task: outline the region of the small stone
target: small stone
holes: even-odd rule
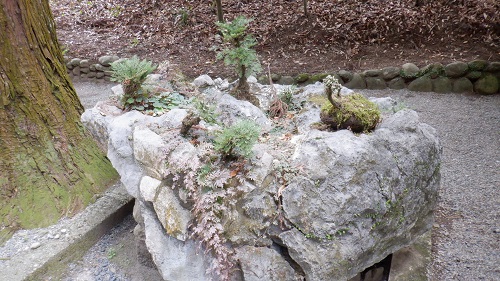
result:
[[[98,60],[101,65],[106,66],[110,66],[111,64],[112,63],[118,60],[120,58],[117,56],[103,56],[98,59]]]
[[[57,233],[54,237],[54,239],[59,239],[60,237],[59,233],[58,235]]]
[[[367,89],[385,89],[387,86],[384,80],[380,78],[372,77],[367,77],[366,80],[366,85]]]
[[[67,231],[67,229],[61,229],[60,232],[62,233],[66,233]]]
[[[294,78],[290,76],[283,76],[279,79],[278,84],[285,85],[293,85],[295,82]]]
[[[85,60],[81,60],[79,66],[83,68],[88,68],[90,64],[89,61],[90,60],[83,59]]]
[[[396,67],[387,67],[382,69],[382,77],[386,80],[391,80],[399,76],[400,70],[401,72],[400,68]]]
[[[473,92],[474,88],[473,83],[467,78],[463,77],[458,79],[453,82],[453,92],[458,93],[469,93]]]
[[[401,72],[401,76],[404,78],[415,78],[417,75],[419,71],[419,69],[415,64],[411,63],[405,63],[402,67]]]
[[[494,233],[499,234],[500,232],[500,228],[496,228],[498,229],[494,229],[493,232]]]
[[[406,88],[406,85],[404,79],[400,77],[396,77],[388,82],[388,86],[390,89],[394,89],[398,90]]]
[[[214,85],[214,81],[212,79],[209,75],[204,74],[194,79],[193,84],[197,87],[207,87],[212,86]]]
[[[73,67],[74,65],[75,67],[80,65],[81,59],[77,58],[73,58],[70,62],[70,63]]]
[[[422,92],[431,92],[432,90],[432,81],[430,77],[423,76],[423,77],[418,78],[413,81],[408,85],[408,89],[411,91]]]
[[[366,87],[366,82],[360,74],[356,73],[354,74],[353,75],[352,80],[351,80],[344,85],[346,87],[350,89],[365,89]]]
[[[40,242],[36,242],[32,244],[31,243],[30,249],[36,249],[40,247],[41,245],[41,243]]]
[[[370,70],[367,70],[363,72],[364,76],[367,77],[377,77],[381,75],[382,73],[382,71],[378,69],[374,69]]]
[[[499,82],[497,78],[495,76],[491,75],[485,75],[485,76],[481,78],[474,83],[474,91],[480,94],[492,94],[496,93],[499,89]]]
[[[466,74],[468,69],[468,65],[466,63],[462,62],[454,62],[445,66],[445,75],[448,77],[460,77]]]

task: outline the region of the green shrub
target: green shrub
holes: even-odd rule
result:
[[[222,130],[221,132],[217,134],[214,140],[214,147],[218,152],[222,153],[224,157],[242,157],[247,158],[251,156],[253,146],[256,142],[260,134],[260,127],[255,122],[248,120],[241,120],[235,124]]]
[[[140,60],[136,55],[131,58],[117,61],[111,64],[112,74],[111,80],[116,81],[122,84],[124,94],[121,101],[125,108],[126,109],[132,109],[132,107],[141,105],[148,95],[147,91],[141,88],[143,83],[148,75],[154,71],[157,67],[152,62],[145,60]]]

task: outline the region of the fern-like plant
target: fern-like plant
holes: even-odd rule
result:
[[[133,58],[127,59],[119,60],[111,64],[112,74],[111,80],[121,83],[123,88],[124,94],[121,102],[126,109],[130,109],[138,103],[141,104],[147,97],[147,91],[141,89],[143,83],[148,75],[154,71],[156,67],[151,61],[143,60],[142,61],[136,56],[131,57]]]
[[[246,158],[251,155],[253,145],[255,144],[260,134],[260,127],[255,122],[248,120],[241,120],[235,124],[222,130],[221,132],[217,134],[214,143],[214,148],[221,153],[222,153],[225,158],[236,158],[241,157]]]
[[[239,16],[231,22],[224,23],[220,22],[216,23],[223,36],[224,41],[230,45],[217,54],[217,59],[224,59],[224,63],[229,66],[234,66],[238,75],[239,81],[234,93],[238,97],[249,101],[255,104],[257,102],[255,97],[252,96],[249,91],[249,86],[246,80],[250,75],[254,75],[260,72],[262,69],[256,52],[253,48],[257,43],[256,39],[251,35],[247,33],[248,24],[253,20],[242,16]]]

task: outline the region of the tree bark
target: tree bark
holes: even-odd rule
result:
[[[221,0],[215,0],[216,4],[217,12],[218,22],[223,23],[224,23],[224,19],[222,5]]]
[[[83,127],[80,118],[83,108],[70,81],[56,36],[55,25],[47,0],[8,0],[0,2],[0,208],[0,241],[6,238],[7,232],[20,228],[28,228],[45,226],[54,222],[62,216],[73,214],[90,202],[95,194],[100,192],[118,176],[106,157]]]

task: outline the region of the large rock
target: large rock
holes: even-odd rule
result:
[[[329,132],[311,131],[302,139],[294,155],[294,162],[301,165],[307,177],[296,177],[283,192],[282,198],[284,214],[294,227],[279,235],[292,257],[301,267],[305,273],[306,280],[346,280],[354,276],[368,265],[377,262],[404,245],[408,245],[432,227],[433,209],[436,203],[440,178],[439,174],[441,151],[439,142],[432,127],[419,123],[417,114],[413,111],[402,110],[385,120],[375,132],[370,135],[357,136],[346,130],[333,133]]]
[[[278,253],[279,249],[275,249],[264,247],[259,247],[243,246],[243,247],[236,249],[237,257],[242,265],[242,270],[245,281],[278,281],[285,280],[294,281],[299,281],[303,280],[283,257],[283,256]]]
[[[223,124],[228,125],[232,124],[238,120],[243,119],[247,119],[251,120],[255,122],[260,126],[263,131],[269,131],[271,128],[271,122],[267,117],[259,108],[247,101],[239,100],[228,94],[224,94],[220,99],[217,104],[217,113],[220,114],[220,118]]]
[[[236,273],[231,280],[308,280],[347,280],[386,256],[410,244],[430,228],[439,182],[439,164],[441,149],[433,128],[419,122],[415,111],[402,110],[395,113],[397,104],[390,98],[372,100],[384,111],[384,120],[372,134],[355,135],[347,130],[327,132],[310,129],[310,123],[319,121],[319,107],[310,101],[313,96],[323,95],[324,87],[320,82],[304,88],[296,97],[306,105],[291,123],[301,134],[277,133],[264,134],[253,150],[253,157],[245,162],[248,172],[237,176],[239,181],[229,180],[228,184],[239,196],[227,198],[230,207],[225,207],[221,220],[225,239],[233,246],[241,271]],[[159,117],[147,116],[135,111],[111,115],[103,105],[85,114],[85,122],[94,133],[109,139],[107,143],[108,155],[128,190],[137,199],[134,215],[140,224],[136,232],[143,239],[154,262],[165,280],[217,280],[217,276],[210,276],[206,270],[215,265],[211,249],[202,248],[190,235],[193,201],[187,196],[186,179],[198,176],[185,171],[184,166],[203,168],[200,151],[204,145],[195,146],[193,141],[175,134],[187,113],[186,109],[175,109]],[[242,118],[253,119],[263,127],[271,128],[271,122],[259,108],[219,91],[212,86],[202,91],[203,100],[216,104],[220,122],[229,125]],[[232,171],[239,166],[228,166],[226,172]],[[206,132],[214,129],[207,127],[200,131]],[[353,92],[343,87],[342,93]]]
[[[206,274],[206,264],[209,262],[205,259],[206,255],[200,253],[201,250],[197,242],[191,240],[185,241],[181,241],[166,234],[163,227],[156,217],[156,213],[144,205],[141,205],[141,212],[145,225],[146,245],[154,261],[164,280],[181,281],[207,281],[212,280],[212,276]]]

